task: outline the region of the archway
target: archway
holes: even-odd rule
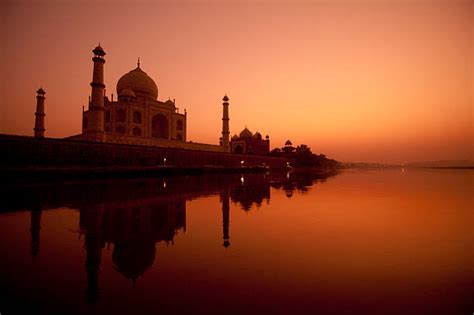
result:
[[[142,134],[141,129],[137,127],[133,128],[132,132],[134,136],[141,136]]]
[[[238,154],[242,154],[243,152],[243,150],[242,145],[238,144],[240,145],[236,145],[234,148],[234,153]]]
[[[142,117],[141,112],[137,111],[136,110],[133,114],[133,122],[136,123],[141,124],[142,122]]]
[[[152,137],[159,138],[169,139],[169,123],[167,118],[162,114],[156,114],[152,119]]]

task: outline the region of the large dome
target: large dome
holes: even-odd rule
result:
[[[239,135],[241,139],[242,138],[248,138],[252,137],[252,133],[246,126],[245,129],[241,131]]]
[[[133,91],[137,95],[135,96],[140,96],[155,99],[155,101],[158,97],[158,88],[156,84],[151,77],[148,76],[144,71],[137,67],[136,69],[132,70],[124,75],[120,78],[117,84],[117,94],[121,96],[121,91],[125,89],[129,89]]]

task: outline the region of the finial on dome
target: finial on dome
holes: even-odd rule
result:
[[[105,51],[103,49],[100,44],[100,41],[98,45],[92,52],[97,56],[98,56],[102,57],[106,55]]]
[[[138,57],[137,66],[137,68],[140,68],[140,57]]]

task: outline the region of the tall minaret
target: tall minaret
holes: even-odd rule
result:
[[[222,121],[223,119],[222,130],[222,147],[223,145],[225,149],[226,147],[226,151],[230,151],[229,138],[229,133],[230,135],[229,128],[229,113],[228,109],[229,105],[229,99],[226,94],[223,99],[223,116]]]
[[[89,105],[89,112],[87,118],[88,119],[87,126],[87,130],[83,130],[88,134],[88,140],[97,141],[105,141],[104,124],[104,92],[105,88],[104,79],[104,67],[105,61],[104,57],[106,53],[99,44],[92,52],[94,53],[93,62],[93,76],[92,81],[90,84],[92,89],[91,92],[91,97]]]
[[[47,93],[41,88],[37,90],[37,102],[35,116],[34,138],[44,138],[45,127],[44,122],[45,115],[44,106],[45,94]]]

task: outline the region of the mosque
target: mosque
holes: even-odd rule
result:
[[[105,51],[99,44],[93,51],[93,73],[91,85],[91,93],[87,110],[83,110],[81,134],[68,137],[65,139],[93,142],[100,142],[120,144],[152,146],[156,147],[188,149],[192,150],[242,154],[265,155],[269,152],[269,136],[263,139],[260,133],[252,134],[246,127],[238,136],[236,135],[230,139],[229,124],[229,99],[226,94],[223,99],[222,133],[219,144],[206,144],[187,141],[187,112],[179,112],[174,100],[159,101],[158,87],[154,80],[141,68],[139,59],[136,68],[123,75],[118,81],[116,87],[117,97],[115,101],[112,93],[110,98],[105,94],[104,73]],[[44,138],[44,108],[45,92],[42,88],[37,91],[37,106],[35,124],[35,137]]]

